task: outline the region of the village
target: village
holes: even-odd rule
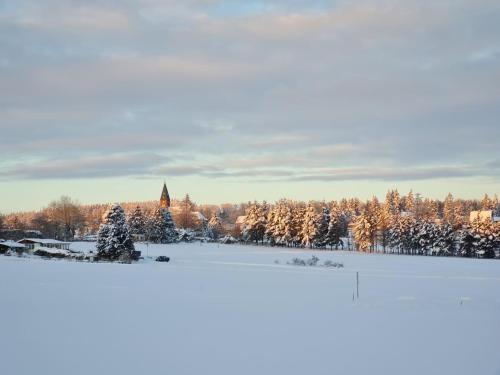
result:
[[[130,250],[128,259],[136,261],[144,257],[134,247],[133,243],[144,243],[215,242],[223,244],[239,243],[283,247],[356,251],[375,253],[458,256],[488,258],[498,257],[500,250],[500,219],[498,198],[485,196],[482,202],[455,201],[450,194],[441,205],[438,201],[415,199],[411,191],[407,196],[400,197],[396,190],[388,191],[385,203],[380,204],[376,198],[363,204],[358,200],[353,199],[336,202],[313,202],[305,203],[281,200],[272,205],[266,203],[250,202],[242,206],[198,207],[187,196],[173,207],[167,186],[164,182],[159,201],[149,212],[138,204],[126,214],[122,206],[117,204],[108,206],[94,232],[89,228],[66,225],[63,232],[58,232],[63,238],[47,238],[43,236],[43,228],[32,228],[21,230],[16,228],[4,229],[0,233],[11,238],[0,238],[0,254],[21,256],[32,255],[48,258],[63,258],[92,261],[107,259],[106,252],[111,251],[107,243],[100,251],[98,243],[107,241],[106,226],[121,225],[122,237],[111,246]],[[97,247],[84,253],[71,247],[72,242],[82,242],[97,243]],[[74,216],[78,207],[69,201],[63,217],[69,218],[72,211]],[[114,209],[121,217],[116,224],[115,214],[110,214]],[[14,216],[14,222],[19,222],[18,216]],[[209,220],[202,212],[210,214]],[[476,207],[483,207],[478,210],[470,210]]]

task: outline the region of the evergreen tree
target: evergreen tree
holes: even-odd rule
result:
[[[444,221],[452,225],[456,224],[455,223],[455,205],[453,197],[451,193],[449,193],[445,199],[444,204],[443,213],[443,217]]]
[[[356,219],[354,229],[354,238],[356,242],[358,249],[365,252],[369,251],[373,244],[372,239],[373,241],[373,231],[372,227],[368,218],[364,213]]]
[[[172,219],[170,212],[160,207],[156,207],[152,215],[149,219],[147,224],[147,228],[148,240],[155,243],[170,243],[175,242],[177,238],[177,234],[175,229],[175,225]]]
[[[105,215],[103,224],[101,224],[98,234],[97,244],[96,246],[99,257],[106,259],[113,260],[121,259],[130,261],[132,253],[134,250],[134,245],[130,235],[130,231],[126,222],[124,210],[119,204],[113,204]]]
[[[302,245],[308,247],[312,248],[317,234],[317,215],[314,207],[310,202],[305,212],[305,213],[302,225],[301,233]]]
[[[302,230],[306,214],[306,209],[303,204],[300,204],[295,206],[294,210],[292,212],[292,232],[295,233],[295,237],[293,239],[293,245],[297,247],[302,245],[303,238],[302,234]]]
[[[388,191],[386,195],[386,199],[385,203],[388,207],[389,211],[391,215],[398,215],[400,212],[400,199],[399,192],[396,190],[390,190],[392,191]]]
[[[210,238],[217,240],[222,233],[223,228],[220,220],[217,214],[213,214],[211,218],[208,223],[207,227],[209,228],[210,234]]]
[[[330,220],[330,212],[327,207],[323,207],[322,212],[318,219],[317,230],[314,243],[314,246],[318,248],[324,248],[328,243],[328,236]]]
[[[266,205],[261,206],[255,202],[247,210],[244,224],[243,233],[243,237],[245,241],[250,242],[263,242],[266,229]]]
[[[166,210],[163,210],[164,224],[165,234],[163,238],[163,242],[166,243],[173,243],[177,241],[177,233],[174,222],[171,215],[170,211]]]
[[[334,208],[330,215],[330,220],[326,237],[326,245],[333,249],[334,245],[337,250],[340,244],[343,248],[343,243],[341,239],[342,233],[342,228],[340,212]]]
[[[481,202],[481,209],[484,210],[493,210],[494,208],[494,204],[493,202],[488,195],[489,194],[485,194]]]
[[[284,221],[285,223],[284,237],[284,241],[287,246],[294,246],[296,242],[297,235],[299,231],[295,221],[295,214],[294,212],[295,208],[290,201],[286,208],[286,212]]]
[[[146,221],[141,209],[138,205],[133,212],[131,214],[128,219],[128,224],[130,231],[131,234],[140,235],[144,235],[146,231]]]
[[[498,243],[498,233],[495,229],[494,225],[490,222],[485,220],[481,220],[478,216],[478,218],[472,222],[472,233],[474,238],[473,245],[475,253],[478,257],[485,258],[495,258],[495,248]]]
[[[264,234],[266,241],[272,246],[276,245],[275,244],[275,240],[274,236],[276,229],[276,223],[275,219],[276,211],[277,211],[275,206],[269,209],[269,210],[266,222],[265,235]]]
[[[455,233],[450,223],[444,223],[438,227],[437,226],[437,231],[436,242],[435,246],[438,250],[438,255],[450,256],[454,255],[455,251],[454,247],[455,243]]]
[[[471,257],[475,256],[475,249],[474,245],[475,239],[471,229],[469,226],[465,226],[460,230],[458,231],[457,236],[457,250],[459,255],[465,257]]]
[[[412,190],[411,189],[405,198],[405,202],[404,209],[406,212],[414,213],[415,211],[415,198],[414,198]]]

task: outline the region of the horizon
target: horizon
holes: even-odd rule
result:
[[[309,201],[319,202],[323,201],[327,203],[334,201],[339,201],[342,199],[358,199],[362,202],[366,202],[375,197],[381,202],[385,202],[386,193],[392,190],[397,190],[401,197],[407,196],[411,190],[415,198],[419,194],[422,199],[429,199],[442,202],[448,194],[451,194],[455,200],[473,200],[480,201],[484,198],[485,194],[492,198],[497,197],[499,193],[493,192],[484,192],[479,196],[465,197],[456,195],[449,191],[442,196],[429,196],[413,189],[403,191],[394,187],[390,187],[382,194],[374,194],[364,197],[349,195],[333,198],[329,197],[325,198],[312,198],[308,199],[297,197],[293,197],[281,196],[274,199],[249,199],[237,201],[198,201],[190,192],[186,192],[173,196],[170,187],[168,190],[172,201],[181,201],[188,194],[192,202],[199,206],[210,205],[221,206],[225,204],[231,204],[236,205],[241,204],[245,204],[249,202],[265,202],[273,204],[282,199],[300,202],[311,202]],[[23,209],[8,211],[0,211],[0,215],[10,215],[19,213],[34,212],[40,211],[48,207],[50,203],[58,200],[64,196],[71,198],[76,203],[80,205],[111,205],[115,203],[123,204],[136,203],[142,203],[159,201],[159,193],[157,198],[148,197],[150,199],[127,199],[103,201],[83,201],[74,196],[67,194],[61,194],[46,202],[42,206],[31,209]]]
[[[462,0],[451,3],[411,0],[401,4],[392,0],[334,1],[237,1],[193,1],[178,3],[157,1],[97,2],[24,0],[0,6],[0,86],[5,94],[0,100],[0,213],[38,211],[64,194],[84,204],[103,202],[156,200],[159,181],[165,180],[175,199],[188,193],[197,204],[239,203],[256,200],[273,202],[281,198],[300,200],[337,200],[343,197],[383,198],[388,189],[397,189],[402,195],[412,190],[432,199],[443,199],[449,191],[457,198],[475,199],[500,193],[500,159],[498,153],[500,106],[500,4],[487,0]]]

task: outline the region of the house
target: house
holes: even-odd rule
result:
[[[498,222],[500,221],[500,217],[494,216],[494,214],[492,210],[483,210],[481,211],[472,211],[469,218],[470,222],[471,223],[478,219],[478,217],[480,221],[494,222]]]
[[[0,254],[4,254],[9,251],[14,251],[18,253],[18,254],[22,253],[25,249],[25,245],[18,243],[17,242],[8,240],[9,241],[4,241],[0,242]]]
[[[46,249],[50,249],[69,250],[70,242],[65,242],[53,239],[26,238],[25,238],[17,242],[24,245],[28,251],[32,253],[40,249],[42,250]]]

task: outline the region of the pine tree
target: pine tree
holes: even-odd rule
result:
[[[438,255],[450,256],[455,254],[455,233],[450,223],[444,223],[437,228],[437,236],[435,246],[438,250]]]
[[[453,197],[451,193],[449,193],[445,199],[444,201],[443,216],[444,221],[452,225],[456,224],[455,223],[455,205]]]
[[[495,258],[495,248],[498,243],[498,232],[495,227],[490,221],[482,220],[478,217],[477,219],[473,221],[471,225],[472,233],[474,238],[473,245],[475,253],[478,257],[485,258]]]
[[[302,242],[301,242],[303,246],[312,248],[317,234],[317,215],[314,207],[310,202],[305,212],[305,213],[302,225],[301,234]]]
[[[333,249],[334,245],[337,250],[340,244],[343,248],[343,243],[341,239],[342,233],[342,226],[340,212],[333,207],[330,216],[330,220],[326,237],[326,245]]]
[[[121,259],[126,260],[130,260],[134,249],[134,245],[130,235],[130,231],[126,222],[124,210],[119,204],[113,204],[104,217],[104,222],[100,227],[96,246],[99,257],[106,259],[113,260]]]
[[[157,243],[170,243],[175,242],[177,238],[177,234],[175,230],[175,225],[172,219],[170,212],[160,207],[157,207],[149,219],[147,223],[147,228],[148,240]]]
[[[415,211],[415,198],[414,198],[412,190],[411,189],[405,198],[405,211],[407,212],[414,213]]]
[[[286,212],[284,222],[285,222],[284,239],[286,246],[294,246],[296,242],[296,238],[299,231],[295,221],[295,215],[294,211],[295,209],[290,201],[288,204],[286,207]]]
[[[208,223],[207,227],[209,228],[210,234],[210,238],[217,240],[222,233],[222,225],[220,220],[217,214],[214,213]]]
[[[144,235],[146,230],[146,223],[145,218],[140,207],[138,206],[137,206],[128,219],[128,224],[130,231],[131,234],[138,235]]]
[[[458,231],[457,236],[457,250],[459,255],[465,257],[471,257],[475,256],[475,249],[474,245],[475,239],[471,229],[469,226],[465,226],[460,230]]]
[[[354,229],[354,238],[356,242],[358,249],[365,252],[369,251],[373,244],[372,239],[373,241],[373,233],[372,235],[373,230],[368,218],[364,213],[356,219]]]
[[[436,243],[437,239],[436,234],[436,228],[434,223],[430,221],[423,221],[425,222],[416,221],[414,228],[416,228],[410,232],[414,233],[415,237],[411,242],[415,244],[413,247],[419,254],[423,254],[428,255],[433,253]]]
[[[170,211],[166,210],[163,210],[164,226],[165,234],[163,240],[164,243],[173,243],[177,241],[177,233],[174,222],[171,215]]]
[[[324,248],[328,243],[328,236],[330,220],[330,212],[327,207],[323,207],[322,212],[318,219],[317,230],[314,243],[314,246],[318,248]]]
[[[302,204],[297,204],[292,212],[292,230],[295,235],[293,239],[293,245],[297,247],[302,245],[303,238],[302,234],[302,230],[306,214],[306,207]]]
[[[492,200],[489,198],[488,194],[485,194],[481,202],[481,209],[484,210],[490,210],[494,209],[494,205]]]
[[[266,205],[260,205],[254,202],[247,210],[244,224],[243,233],[243,237],[245,241],[252,242],[263,242],[266,228]]]
[[[269,209],[269,210],[266,222],[265,235],[264,234],[266,241],[272,246],[276,245],[275,244],[275,240],[274,236],[276,224],[275,218],[276,212],[276,207],[273,207]]]

